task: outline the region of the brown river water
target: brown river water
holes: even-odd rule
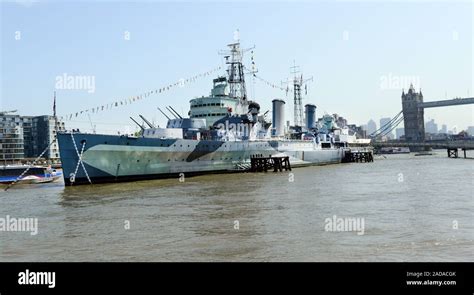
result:
[[[6,192],[0,191],[0,218],[38,218],[37,235],[30,231],[0,231],[0,261],[474,261],[474,159],[448,159],[444,150],[432,156],[396,155],[378,156],[373,163],[355,163],[293,169],[291,173],[252,173],[213,175],[185,178],[183,183],[177,179],[157,180],[128,183],[65,187],[62,182],[38,185],[16,185]],[[363,221],[363,231],[327,231],[327,222],[335,216],[339,218],[355,218]]]

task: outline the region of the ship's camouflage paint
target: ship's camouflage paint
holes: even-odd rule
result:
[[[83,163],[92,183],[124,181],[159,178],[177,177],[181,172],[188,176],[199,174],[230,172],[239,172],[238,165],[249,163],[251,155],[276,156],[290,156],[291,166],[314,165],[340,163],[343,153],[342,149],[323,149],[313,150],[311,142],[284,142],[271,140],[267,141],[216,141],[206,140],[139,138],[126,136],[73,133],[79,154],[84,143]],[[70,177],[75,173],[79,157],[71,137],[71,133],[59,133],[58,138],[64,179],[66,184],[71,184]],[[89,183],[83,169],[80,165],[75,176],[74,184],[80,184]],[[298,143],[298,150],[293,149]]]
[[[191,162],[203,156],[217,151],[224,143],[223,141],[219,142],[213,141],[199,141],[195,148],[193,150],[188,156],[186,159],[186,162]]]

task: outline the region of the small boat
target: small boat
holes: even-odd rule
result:
[[[62,177],[62,171],[59,171],[50,167],[37,166],[19,165],[8,165],[6,166],[0,166],[0,184],[7,184],[15,182],[26,184],[31,184],[46,183],[56,181]],[[18,177],[24,173],[27,169],[27,171],[19,180]]]

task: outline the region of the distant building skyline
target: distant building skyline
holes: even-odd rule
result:
[[[404,137],[405,131],[404,133],[404,128],[396,128],[395,131],[395,139],[400,139],[403,135]]]
[[[367,134],[369,135],[373,133],[377,130],[377,126],[376,122],[372,119],[370,119],[367,124]]]
[[[433,134],[457,134],[462,131],[465,131],[471,134],[468,130],[473,131],[474,126],[469,126],[465,129],[459,129],[455,124],[450,130],[447,124],[438,124],[435,119],[430,118],[427,120],[425,120],[425,132]],[[377,125],[374,119],[370,119],[366,124],[360,125],[367,131],[367,135],[371,134],[386,123],[390,122],[390,118],[386,117],[383,117],[378,120],[381,125]],[[402,122],[399,126],[394,129],[395,133],[394,139],[398,139],[404,135],[404,127]],[[393,132],[392,134],[391,134],[393,139]]]
[[[448,131],[447,126],[446,124],[442,124],[441,126],[441,130],[440,128],[439,133],[442,133],[447,134]]]
[[[389,132],[392,128],[393,127],[391,122],[389,122],[393,119],[389,117],[385,117],[380,119],[380,128],[384,127],[383,132],[388,139],[393,139],[393,135],[392,131]]]
[[[59,159],[59,150],[58,143],[54,141],[56,137],[56,130],[61,131],[65,131],[64,122],[57,122],[53,116],[46,115],[38,116],[22,116],[18,114],[10,114],[0,113],[0,160],[4,163],[13,163],[27,159],[33,159],[40,155],[45,150],[43,158],[55,161]]]
[[[438,132],[438,126],[435,122],[434,119],[432,119],[425,122],[425,132],[428,133],[437,134]]]
[[[467,132],[469,135],[474,136],[474,126],[469,126],[466,131],[467,131]]]

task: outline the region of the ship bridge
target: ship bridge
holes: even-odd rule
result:
[[[219,77],[213,80],[213,87],[210,96],[195,98],[190,101],[190,110],[189,114],[190,118],[206,119],[206,126],[212,126],[215,122],[229,114],[240,114],[243,112],[247,112],[245,106],[241,104],[240,100],[230,97],[229,93],[230,93],[228,82],[226,77]]]

